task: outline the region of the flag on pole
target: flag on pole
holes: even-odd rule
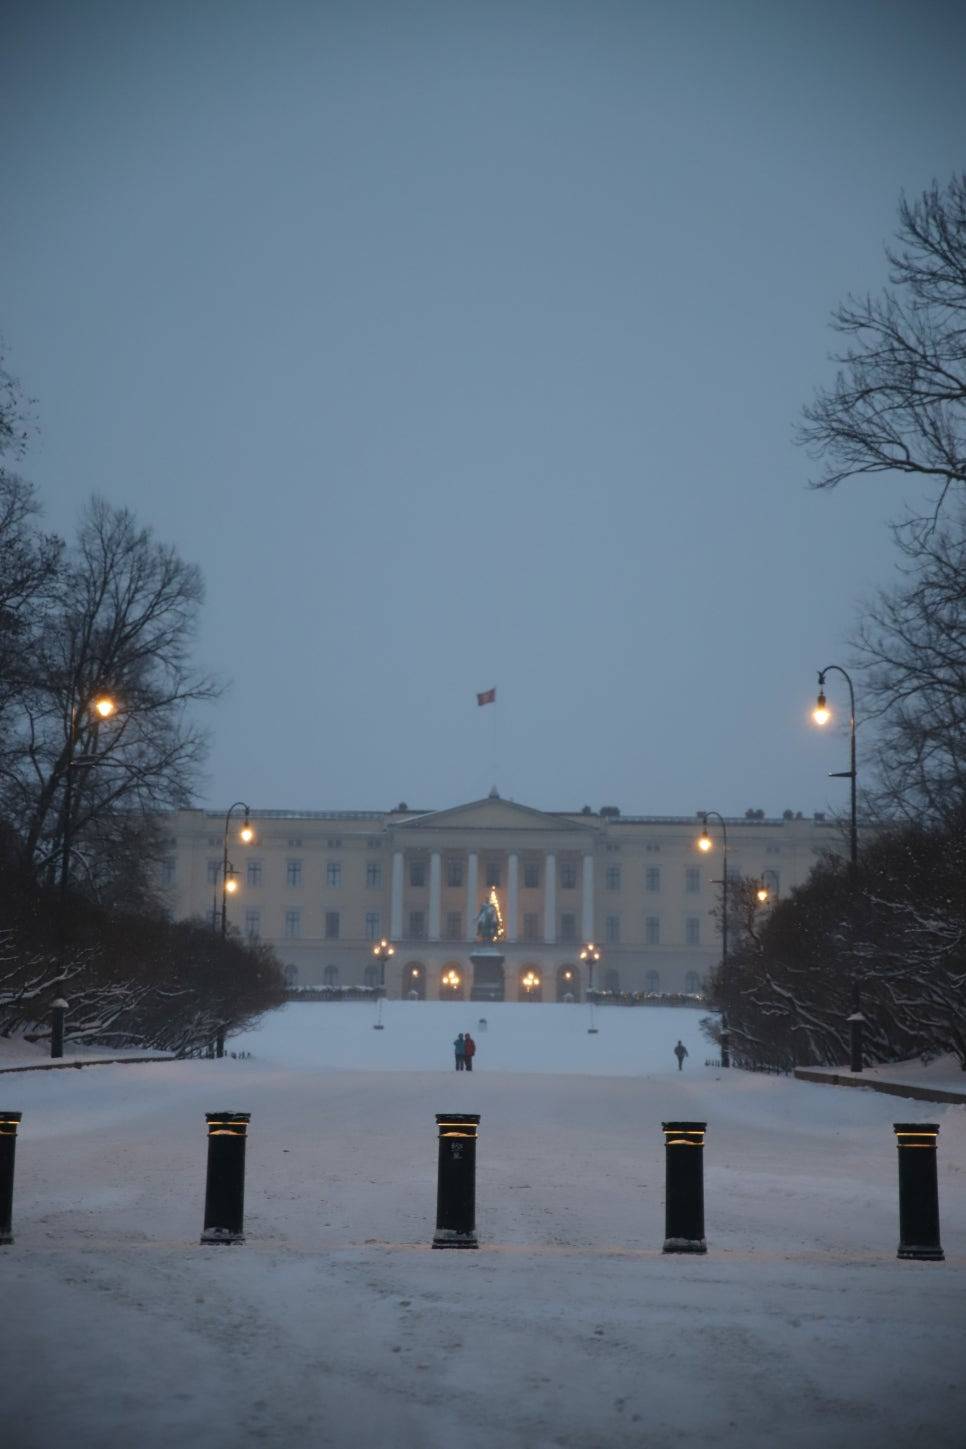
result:
[[[482,706],[491,703],[495,702],[497,689],[493,688],[486,691],[477,693],[477,700],[478,706]]]

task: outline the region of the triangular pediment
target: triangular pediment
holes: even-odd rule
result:
[[[589,828],[565,818],[500,798],[489,798],[425,814],[396,828],[410,832],[417,832],[423,829],[502,829],[539,830],[584,829]]]

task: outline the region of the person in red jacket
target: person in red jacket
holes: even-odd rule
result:
[[[464,1034],[465,1071],[472,1071],[473,1067],[473,1059],[476,1049],[476,1045],[470,1034],[468,1032]]]

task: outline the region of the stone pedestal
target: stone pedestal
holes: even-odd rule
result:
[[[480,946],[469,953],[469,958],[474,968],[473,984],[470,999],[474,1001],[492,1002],[506,1000],[504,969],[505,955],[495,946]]]

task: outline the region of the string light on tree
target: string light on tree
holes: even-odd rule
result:
[[[498,928],[494,940],[502,940],[505,936],[505,928],[496,888],[492,887],[488,898],[488,902],[493,908],[496,914]]]

